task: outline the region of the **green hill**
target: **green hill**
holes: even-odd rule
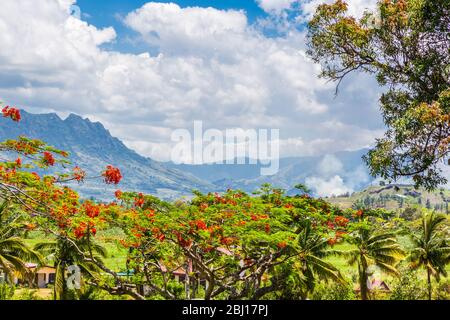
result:
[[[450,200],[450,190],[444,188],[429,192],[423,189],[415,189],[413,185],[390,184],[383,186],[371,186],[362,191],[336,197],[331,197],[326,200],[342,208],[349,208],[353,206],[361,206],[373,208],[384,208],[390,210],[396,210],[410,208],[423,207],[447,214],[450,212],[449,204]]]

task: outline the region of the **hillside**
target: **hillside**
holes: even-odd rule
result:
[[[346,151],[328,155],[284,158],[280,159],[279,168],[279,172],[272,176],[260,176],[261,164],[249,165],[224,165],[220,164],[200,165],[170,165],[174,168],[179,168],[184,172],[189,172],[203,180],[207,181],[216,185],[219,190],[234,189],[240,189],[249,192],[256,190],[264,183],[269,183],[275,186],[288,190],[288,193],[295,192],[294,186],[300,183],[305,183],[315,192],[321,194],[316,182],[324,184],[330,184],[337,178],[342,182],[342,186],[349,190],[360,190],[367,187],[373,180],[362,160],[362,156],[367,153],[366,149],[354,151]],[[245,163],[249,163],[247,159]]]
[[[193,189],[207,190],[213,187],[208,183],[196,178],[188,173],[184,173],[174,168],[170,168],[164,164],[142,156],[126,147],[120,140],[111,136],[101,123],[91,121],[72,114],[64,120],[55,114],[32,114],[22,111],[23,120],[19,123],[14,123],[3,118],[0,119],[0,140],[14,139],[21,135],[42,140],[58,148],[69,152],[73,166],[77,165],[86,170],[91,175],[97,175],[109,164],[120,167],[124,177],[120,187],[127,190],[136,190],[157,195],[166,198],[170,198],[190,194]],[[89,197],[103,198],[114,190],[104,185],[100,180],[96,181],[91,180],[81,185],[74,185],[84,196]]]
[[[446,213],[450,212],[449,204],[450,202],[450,190],[446,189],[441,189],[430,192],[423,189],[416,190],[412,185],[391,184],[384,186],[371,186],[360,192],[356,192],[350,195],[346,195],[337,197],[330,197],[326,200],[343,208],[349,208],[355,205],[361,205],[374,208],[384,208],[390,210],[404,209],[410,207],[421,206],[441,212]]]

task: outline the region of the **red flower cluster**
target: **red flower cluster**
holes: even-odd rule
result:
[[[342,231],[336,231],[335,235],[337,239],[339,239],[343,237],[345,234],[346,236],[346,232]]]
[[[355,214],[356,217],[362,217],[363,215],[363,210],[358,210]]]
[[[100,212],[100,207],[92,204],[93,203],[87,202],[84,203],[84,208],[86,215],[90,217],[90,218],[94,218],[99,216]]]
[[[151,209],[147,209],[149,210],[146,210],[146,216],[151,219],[152,218],[156,215],[155,214],[156,211]]]
[[[19,122],[21,119],[21,115],[19,110],[15,108],[12,108],[8,106],[7,106],[2,109],[3,118],[4,117],[8,117],[12,119],[14,121]]]
[[[327,239],[329,240],[327,241],[330,246],[334,246],[337,242],[337,238],[329,238],[331,239]]]
[[[267,215],[259,215],[251,214],[251,216],[250,216],[252,221],[257,221],[267,219],[270,217]]]
[[[85,171],[81,169],[78,166],[73,169],[73,179],[74,179],[79,182],[85,181],[84,180],[86,176],[86,172]]]
[[[176,232],[174,232],[177,238],[178,242],[181,247],[186,248],[190,247],[192,244],[192,240],[186,239],[183,238],[180,232],[174,231]]]
[[[123,192],[121,190],[117,190],[115,193],[115,195],[116,199],[120,200],[122,198]]]
[[[214,195],[214,200],[216,204],[226,204],[227,202],[227,200],[223,197],[222,197],[216,192]]]
[[[48,166],[54,166],[55,162],[55,160],[52,154],[51,153],[46,151],[47,152],[43,152],[43,159],[44,163]]]
[[[138,197],[135,198],[134,206],[135,205],[137,207],[142,207],[144,205],[145,201],[144,195],[141,193],[139,193]]]
[[[77,239],[81,239],[82,238],[86,235],[88,231],[88,227],[86,223],[82,223],[74,230],[74,234]],[[93,225],[89,230],[91,233],[91,234],[95,236],[97,232],[96,228]]]
[[[336,217],[335,218],[335,222],[338,226],[342,227],[346,227],[349,221],[350,220],[342,216],[338,216]]]
[[[287,243],[284,241],[277,244],[277,245],[279,249],[283,249],[287,247]]]
[[[17,158],[15,161],[16,165],[19,167],[23,166],[22,165],[22,161],[21,158]]]
[[[201,220],[199,220],[195,222],[196,225],[199,230],[207,230],[207,226],[205,222]]]
[[[335,229],[335,225],[330,221],[329,221],[327,222],[326,223],[326,224],[328,228],[328,229],[333,230]]]
[[[105,182],[108,184],[114,184],[118,185],[122,178],[122,177],[121,173],[119,169],[114,167],[110,165],[108,165],[105,172],[103,174],[104,179],[105,177]]]
[[[81,225],[75,229],[74,233],[76,238],[79,239],[83,238],[85,236],[86,230],[86,226]]]
[[[37,226],[35,224],[31,223],[27,223],[26,225],[25,223],[25,228],[30,231],[35,230]]]
[[[234,241],[234,239],[230,237],[223,237],[220,242],[222,243],[220,244],[227,245],[231,245]]]

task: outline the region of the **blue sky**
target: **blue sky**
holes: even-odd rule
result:
[[[125,15],[131,11],[137,9],[149,1],[147,0],[78,0],[77,3],[84,12],[92,16],[92,18],[88,20],[98,26],[108,26],[113,25],[117,28],[119,25],[114,17],[118,14]],[[258,17],[267,15],[257,4],[254,0],[185,0],[181,1],[174,0],[170,1],[157,1],[159,2],[168,3],[172,2],[177,4],[181,7],[190,7],[194,6],[205,7],[211,7],[219,9],[232,9],[245,10],[250,21],[254,21]]]
[[[129,52],[136,53],[152,49],[144,44],[130,43],[127,39],[137,34],[124,25],[122,20],[128,13],[142,7],[149,0],[78,0],[76,4],[80,7],[82,14],[82,19],[100,28],[113,26],[118,36],[116,41],[103,47],[108,50],[117,50],[123,52]],[[234,10],[244,10],[250,24],[255,22],[259,18],[267,17],[268,14],[253,0],[186,0],[180,1],[174,0],[172,1],[156,1],[163,3],[177,3],[181,8],[190,7],[211,7],[223,10],[233,9]]]

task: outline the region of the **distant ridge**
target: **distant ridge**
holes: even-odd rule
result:
[[[100,122],[92,122],[72,113],[64,120],[54,113],[46,114],[32,114],[22,110],[22,121],[16,123],[0,118],[0,140],[14,139],[21,135],[42,140],[58,148],[69,152],[72,163],[81,167],[86,170],[92,175],[97,175],[109,164],[120,167],[122,171],[124,178],[119,187],[125,190],[133,190],[145,192],[161,196],[167,198],[178,197],[182,195],[189,195],[193,189],[204,191],[214,188],[212,184],[200,180],[188,173],[184,173],[174,168],[171,168],[164,164],[142,156],[126,147],[120,140],[112,136]],[[101,181],[95,182],[89,181],[77,187],[84,196],[102,198],[109,195],[104,191],[113,191],[113,187],[107,187]]]
[[[162,163],[140,155],[127,147],[118,139],[112,136],[108,130],[99,122],[94,122],[71,113],[66,119],[61,119],[56,113],[40,114],[32,114],[22,110],[22,122],[16,123],[0,117],[0,140],[14,139],[21,135],[43,140],[49,144],[69,152],[73,166],[77,165],[87,170],[90,175],[98,175],[108,163],[121,168],[124,178],[118,188],[125,190],[134,190],[156,195],[166,199],[172,199],[184,196],[191,196],[194,189],[204,192],[221,192],[230,188],[253,192],[264,183],[269,183],[276,187],[285,189],[291,194],[295,192],[294,185],[306,182],[311,178],[324,180],[325,185],[331,179],[338,176],[347,187],[354,191],[365,188],[374,182],[361,158],[368,150],[362,150],[335,153],[330,157],[339,163],[339,168],[324,174],[320,164],[327,160],[326,156],[316,156],[280,159],[280,168],[278,173],[272,176],[260,176],[261,164],[253,165],[222,165],[216,164],[206,165],[176,165],[172,163]],[[74,186],[83,196],[104,199],[110,199],[116,187],[106,186],[100,180],[88,181],[84,184]],[[314,192],[316,185],[308,185]]]

